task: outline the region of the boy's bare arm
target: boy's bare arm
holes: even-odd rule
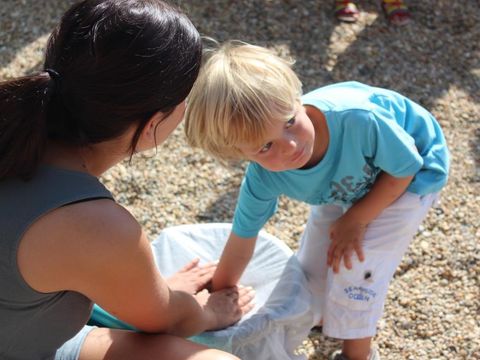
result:
[[[410,184],[414,176],[410,176],[401,178],[394,177],[383,171],[378,177],[371,190],[361,199],[352,206],[348,211],[350,213],[357,219],[363,223],[367,224],[377,218],[384,209],[390,205],[402,195]]]
[[[212,281],[212,290],[218,290],[235,286],[238,282],[253,254],[257,237],[247,238],[242,238],[236,235],[232,232],[230,235],[215,272]]]
[[[343,257],[346,268],[351,268],[351,256],[353,252],[357,253],[358,258],[363,262],[364,256],[361,244],[367,226],[371,222],[387,207],[391,204],[403,194],[413,179],[413,176],[397,178],[383,172],[379,176],[369,192],[361,199],[357,202],[342,216],[331,226],[330,232],[331,244],[328,251],[328,264],[333,267],[334,272],[338,272],[341,261]]]

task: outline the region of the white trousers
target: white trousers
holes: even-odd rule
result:
[[[329,226],[349,208],[336,205],[327,205],[313,206],[303,235],[297,255],[307,277],[322,319],[323,333],[328,336],[339,339],[357,339],[374,336],[376,332],[376,325],[382,314],[389,283],[393,277],[394,273],[414,236],[429,210],[436,202],[439,193],[422,196],[407,192],[388,207],[373,221],[368,225],[362,245],[366,259],[360,263],[354,253],[352,257],[352,270],[347,270],[342,261],[339,273],[333,273],[332,268],[327,266],[327,253],[330,242],[329,235]]]

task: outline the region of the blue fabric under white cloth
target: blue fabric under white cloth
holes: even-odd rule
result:
[[[234,354],[243,360],[279,360],[306,359],[305,355],[296,353],[297,347],[306,339],[310,329],[320,316],[314,313],[312,296],[308,288],[307,281],[297,259],[285,244],[273,236],[262,231],[258,238],[253,257],[240,281],[241,285],[252,286],[255,290],[255,308],[234,325],[222,330],[205,332],[192,338],[190,340],[215,348],[224,350]],[[151,243],[156,263],[162,274],[167,277],[173,274],[194,258],[200,258],[200,264],[218,260],[230,232],[231,225],[214,223],[176,226],[163,230],[159,237]],[[110,315],[96,305],[92,317],[93,321],[110,327],[129,328],[128,324],[123,323]]]

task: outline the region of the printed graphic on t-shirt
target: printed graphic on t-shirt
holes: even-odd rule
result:
[[[339,181],[331,181],[330,186],[330,198],[333,203],[352,203],[363,197],[371,188],[376,178],[380,171],[381,170],[367,163],[363,168],[363,176],[357,177],[350,175],[345,176]]]

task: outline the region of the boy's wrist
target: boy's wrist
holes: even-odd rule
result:
[[[374,220],[375,216],[373,216],[359,204],[354,204],[345,212],[344,216],[348,218],[349,220],[360,224],[364,226],[366,226],[371,222]]]
[[[222,289],[225,288],[221,286],[222,284],[218,281],[220,280],[213,278],[212,279],[210,289],[209,288],[210,292],[212,292],[217,291]]]

